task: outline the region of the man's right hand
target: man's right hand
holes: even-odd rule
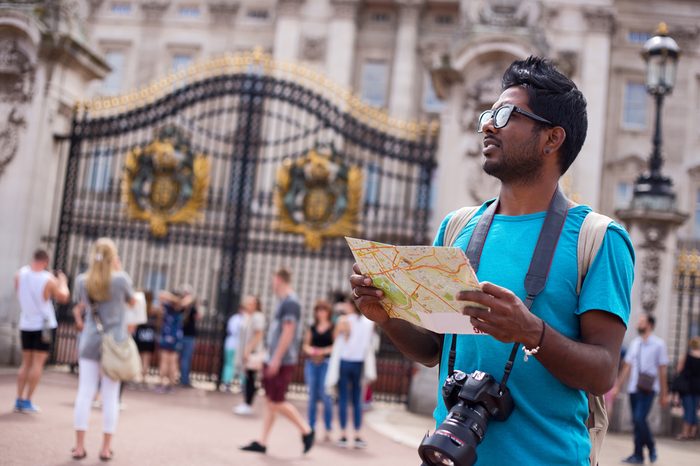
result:
[[[352,298],[359,309],[364,316],[380,325],[380,326],[387,322],[390,318],[381,304],[380,301],[383,296],[383,292],[379,289],[373,286],[371,278],[362,274],[360,270],[359,266],[356,262],[353,266],[353,273],[350,277],[350,283],[353,290],[352,294]]]

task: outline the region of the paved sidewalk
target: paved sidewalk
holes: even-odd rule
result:
[[[115,459],[110,464],[119,465],[304,465],[418,466],[417,447],[426,431],[434,429],[430,418],[415,415],[395,406],[375,404],[375,409],[366,414],[365,438],[369,445],[367,451],[344,450],[320,441],[306,457],[301,454],[301,442],[298,432],[283,418],[275,426],[267,456],[241,452],[237,448],[258,435],[261,426],[260,399],[255,403],[256,415],[250,418],[235,417],[230,408],[240,401],[240,396],[199,389],[178,389],[170,395],[158,395],[151,391],[127,390],[123,394],[127,409],[122,411],[118,430],[114,442]],[[0,401],[0,432],[0,465],[101,465],[97,457],[101,433],[101,416],[99,410],[93,410],[87,441],[88,458],[80,462],[71,461],[70,455],[73,439],[72,420],[73,402],[77,388],[77,376],[52,370],[47,370],[34,399],[44,412],[36,415],[18,414],[11,411],[15,395],[15,369],[0,369]],[[659,439],[659,466],[700,466],[700,442],[679,442],[669,439]],[[603,466],[621,464],[620,459],[628,455],[632,444],[631,436],[610,434],[606,439],[601,462]],[[296,404],[305,412],[304,400],[295,400]]]
[[[365,429],[366,450],[342,449],[321,441],[304,457],[300,435],[288,421],[280,418],[274,427],[267,455],[241,452],[238,447],[256,437],[260,431],[262,398],[255,401],[255,417],[241,418],[232,414],[231,407],[240,402],[241,396],[198,389],[177,389],[172,394],[160,395],[152,391],[127,390],[123,393],[126,409],[122,411],[113,447],[115,455],[112,465],[189,465],[269,465],[338,466],[351,465],[374,466],[419,464],[415,448],[404,445],[378,434],[370,428]],[[34,415],[11,412],[15,397],[15,370],[2,370],[0,375],[0,466],[87,465],[103,464],[97,458],[101,436],[101,412],[93,409],[86,445],[88,457],[81,462],[72,461],[70,454],[74,437],[72,426],[73,403],[77,389],[77,376],[50,370],[45,373],[34,400],[42,409],[41,413]],[[306,404],[299,400],[298,405],[303,409]]]

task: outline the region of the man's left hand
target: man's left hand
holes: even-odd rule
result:
[[[273,377],[277,375],[279,371],[280,367],[280,362],[278,361],[272,360],[267,366],[266,375],[269,377]]]
[[[661,393],[660,398],[659,400],[662,407],[667,407],[669,404],[669,397],[668,393]]]
[[[488,310],[466,305],[462,313],[471,317],[471,324],[477,330],[488,334],[500,341],[505,343],[518,342],[531,349],[538,345],[542,329],[541,320],[529,311],[525,305],[511,290],[484,281],[481,285],[481,290],[463,291],[458,293],[457,300],[469,301],[487,306]]]

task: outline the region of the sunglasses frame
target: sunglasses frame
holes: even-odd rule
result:
[[[505,127],[509,122],[513,112],[519,113],[536,121],[547,124],[551,126],[555,126],[552,122],[529,111],[523,109],[513,104],[505,104],[495,109],[490,109],[481,113],[477,121],[477,133],[483,133],[483,126],[490,120],[492,120],[494,128],[499,129]],[[503,125],[497,126],[495,116],[498,112],[509,108],[511,109],[507,119]],[[482,126],[480,123],[483,117],[488,114],[492,115],[486,120]]]

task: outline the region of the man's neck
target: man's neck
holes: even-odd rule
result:
[[[558,185],[558,179],[554,180],[543,180],[541,179],[534,183],[524,184],[502,184],[499,196],[499,204],[497,213],[501,214],[514,216],[546,211],[548,208],[553,195]]]
[[[647,332],[641,335],[641,336],[644,342],[646,342],[652,334],[652,332]]]
[[[34,272],[41,272],[45,270],[46,268],[43,263],[39,263],[33,262],[31,263],[30,264],[30,269]]]

